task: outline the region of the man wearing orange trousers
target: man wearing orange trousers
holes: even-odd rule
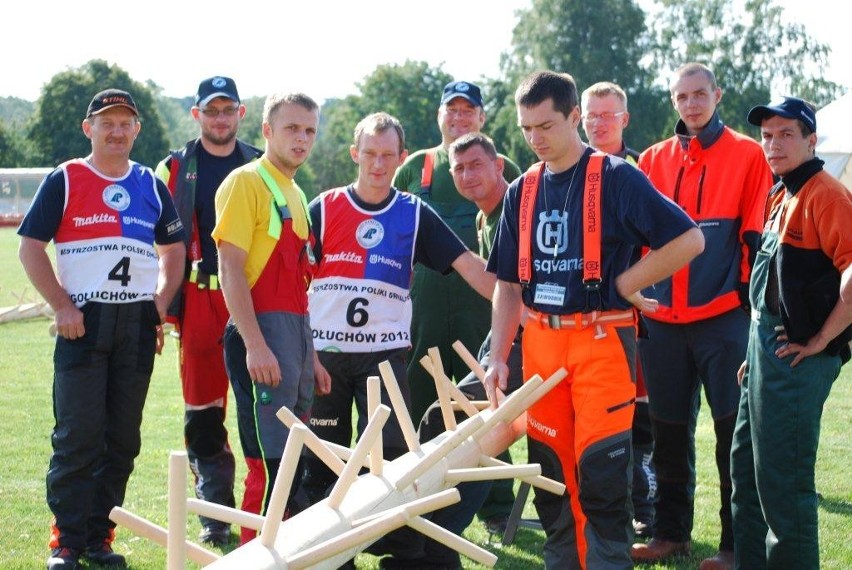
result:
[[[653,312],[656,302],[644,298],[638,291],[672,273],[702,251],[704,241],[698,229],[679,208],[658,193],[638,170],[619,158],[596,154],[580,140],[577,128],[581,119],[576,86],[571,75],[546,71],[527,76],[515,93],[519,123],[528,144],[541,161],[510,186],[488,268],[498,274],[492,313],[492,360],[486,376],[486,389],[492,402],[496,402],[495,387],[506,388],[508,351],[522,317],[525,321],[522,353],[525,379],[537,374],[545,378],[564,367],[569,377],[528,411],[528,444],[530,460],[542,464],[542,475],[566,482],[566,496],[537,491],[534,503],[545,530],[544,560],[547,568],[632,568],[630,549],[632,530],[630,507],[631,431],[635,394],[636,308]],[[642,246],[651,251],[639,260]]]

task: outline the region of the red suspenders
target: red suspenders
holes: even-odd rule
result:
[[[583,252],[584,258],[583,283],[587,291],[598,291],[601,283],[601,248],[602,230],[601,207],[601,177],[604,153],[594,152],[590,157],[585,176],[583,200]],[[527,286],[532,276],[531,261],[531,231],[534,221],[535,203],[540,180],[545,166],[543,162],[532,165],[525,174],[521,191],[519,215],[519,248],[518,271],[520,283]]]

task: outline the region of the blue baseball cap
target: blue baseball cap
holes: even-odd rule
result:
[[[748,122],[756,126],[761,126],[763,120],[772,116],[779,116],[790,119],[799,120],[803,122],[812,132],[816,132],[816,119],[815,112],[808,103],[802,99],[793,97],[785,96],[774,100],[767,105],[755,106],[749,112],[747,118]]]
[[[219,76],[214,76],[200,82],[197,92],[195,102],[196,106],[202,107],[215,98],[220,97],[225,97],[237,103],[241,102],[234,80],[229,77]]]
[[[461,97],[469,101],[476,107],[481,107],[483,106],[480,88],[476,85],[472,83],[464,81],[455,81],[445,85],[441,99],[440,104],[443,105],[457,97]]]

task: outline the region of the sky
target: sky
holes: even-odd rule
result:
[[[319,101],[357,93],[357,85],[380,64],[426,61],[459,79],[472,80],[499,76],[500,55],[510,47],[516,9],[528,7],[532,0],[431,0],[425,3],[394,0],[322,0],[265,2],[258,0],[200,3],[183,0],[149,0],[145,2],[112,4],[91,0],[21,0],[4,5],[0,41],[0,96],[13,96],[33,101],[39,97],[41,89],[55,74],[99,57],[122,67],[135,81],[155,81],[167,96],[180,97],[193,95],[201,78],[222,74],[235,78],[242,97],[263,96],[273,92],[303,91]],[[852,67],[842,55],[852,53],[852,39],[847,18],[836,15],[842,2],[833,0],[776,0],[787,16],[805,25],[812,36],[832,47],[831,65],[825,77],[852,89]]]

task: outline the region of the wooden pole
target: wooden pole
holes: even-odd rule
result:
[[[304,443],[309,429],[301,423],[293,426],[290,430],[276,476],[260,536],[260,542],[269,549],[273,547],[284,513]]]
[[[173,451],[169,456],[168,479],[168,529],[167,552],[167,570],[181,570],[185,569],[186,549],[186,533],[187,519],[186,512],[187,490],[188,459],[186,451]]]

